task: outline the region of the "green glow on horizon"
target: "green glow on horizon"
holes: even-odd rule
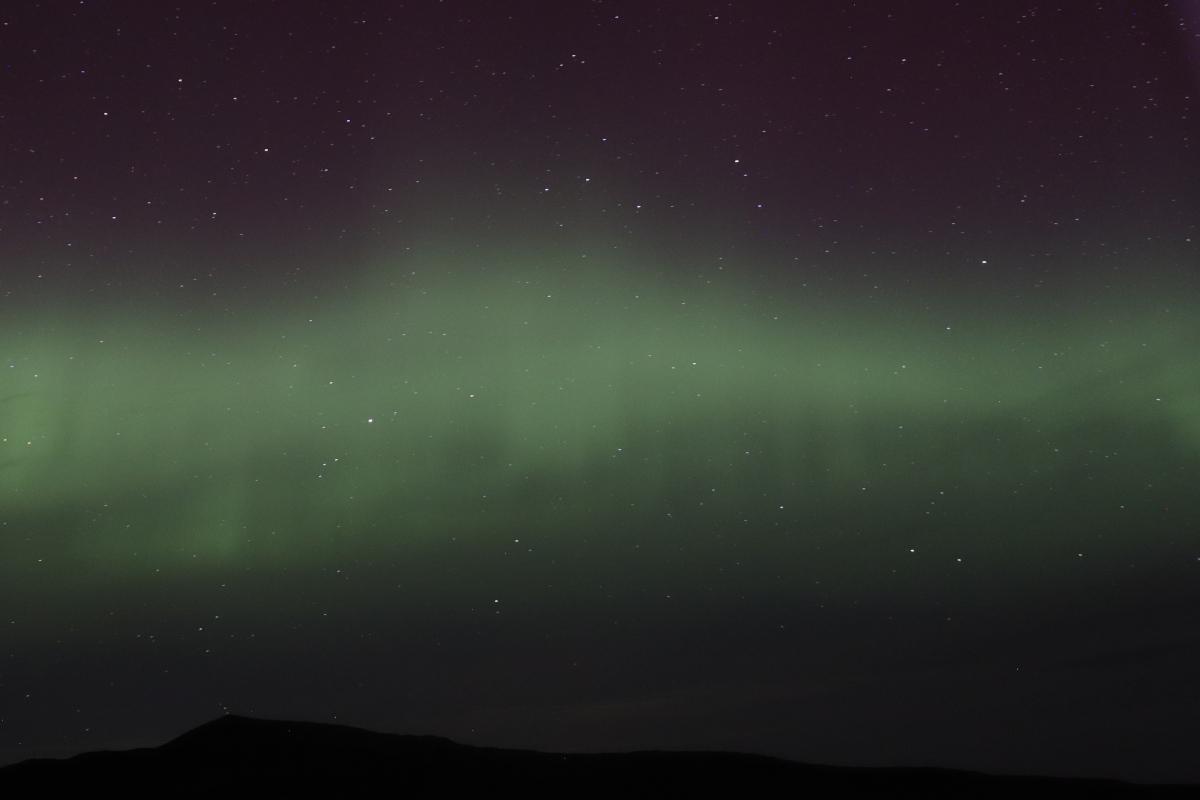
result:
[[[496,544],[523,538],[562,550],[635,547],[675,559],[684,540],[690,560],[716,560],[732,546],[764,554],[854,552],[842,569],[853,573],[872,552],[931,548],[945,559],[1090,550],[1121,551],[1120,515],[1162,523],[1157,509],[1173,504],[1179,531],[1197,518],[1188,494],[1200,460],[1200,381],[1196,329],[1186,314],[1088,312],[1063,316],[952,304],[953,316],[903,301],[870,310],[696,282],[639,279],[630,271],[499,267],[482,277],[432,278],[404,267],[381,268],[366,285],[326,299],[293,298],[231,318],[155,307],[139,312],[11,319],[3,329],[0,466],[1,575],[36,582],[36,563],[70,561],[81,570],[130,574],[222,563],[317,564],[336,556],[407,552],[417,560],[451,542]],[[1191,546],[1174,533],[1149,541],[1142,524],[1138,548]]]

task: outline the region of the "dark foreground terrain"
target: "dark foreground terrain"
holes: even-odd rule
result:
[[[144,795],[175,796],[213,792],[237,795],[243,792],[336,796],[437,796],[504,792],[519,795],[638,797],[786,794],[795,797],[856,796],[1023,797],[1046,791],[1048,797],[1145,796],[1200,797],[1200,787],[1133,785],[1114,781],[995,776],[952,770],[887,768],[863,769],[809,765],[761,756],[719,752],[640,752],[620,754],[559,754],[468,746],[437,737],[390,735],[342,726],[224,716],[158,747],[116,752],[88,753],[64,760],[31,760],[0,769],[0,796],[12,789],[45,790],[80,788]]]

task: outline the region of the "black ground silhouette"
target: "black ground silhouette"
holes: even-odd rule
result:
[[[45,789],[88,786],[135,794],[183,795],[217,791],[237,793],[250,790],[347,796],[380,791],[402,797],[509,791],[528,795],[650,797],[781,792],[846,796],[911,796],[1014,797],[1045,790],[1056,796],[1200,796],[1200,786],[1149,786],[1102,780],[996,776],[955,770],[894,768],[863,769],[809,765],[762,756],[721,752],[640,752],[617,754],[563,754],[466,746],[440,737],[382,734],[340,725],[255,719],[231,715],[209,722],[157,748],[88,753],[62,760],[38,759],[0,768],[0,792],[22,785]]]

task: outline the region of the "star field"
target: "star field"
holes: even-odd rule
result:
[[[0,762],[153,743],[223,712],[331,721],[494,745],[549,749],[730,748],[817,762],[1192,781],[1200,566],[1200,297],[1197,293],[1196,20],[1187,3],[1082,2],[997,8],[941,1],[912,4],[420,3],[32,3],[0,11],[0,144]]]

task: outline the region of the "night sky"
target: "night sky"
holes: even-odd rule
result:
[[[817,762],[1200,781],[1200,176],[1200,3],[1147,1],[543,2],[22,2],[0,7],[0,761],[155,744],[226,711],[551,750],[736,749]]]

